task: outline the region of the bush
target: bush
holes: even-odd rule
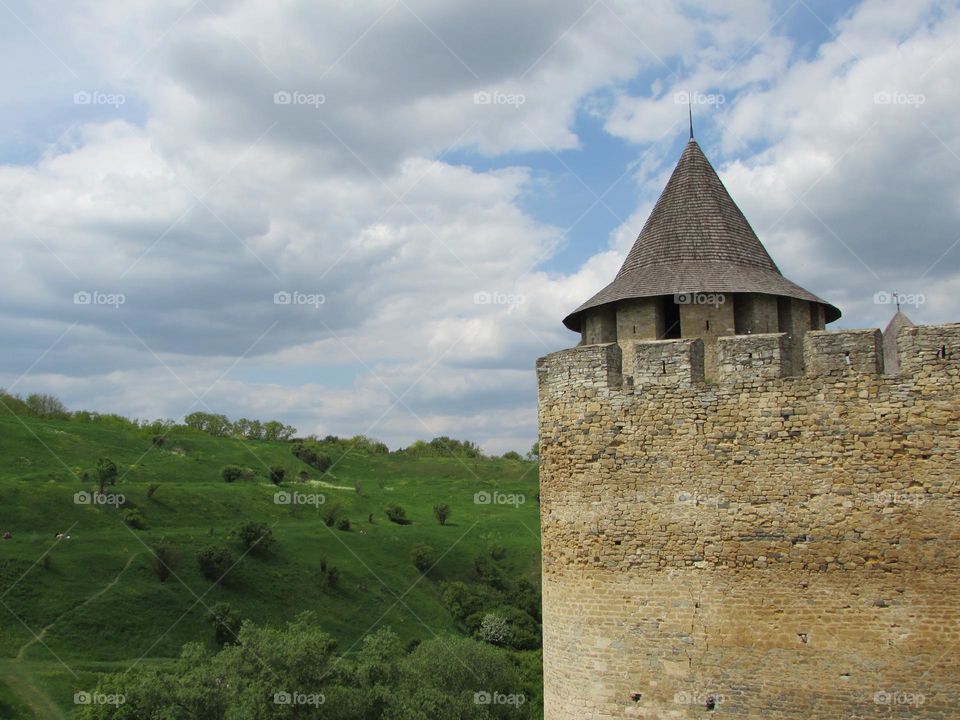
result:
[[[522,461],[523,457],[519,453],[515,451],[509,451],[501,455],[502,459],[516,461]]]
[[[340,519],[337,523],[337,529],[343,531],[351,531],[351,524],[348,518],[345,517]]]
[[[153,571],[157,576],[161,583],[165,582],[169,577],[173,575],[181,560],[181,555],[179,551],[175,546],[165,543],[158,543],[151,547],[152,554],[151,567]]]
[[[38,417],[47,418],[65,419],[70,415],[62,402],[52,395],[40,393],[34,393],[27,396],[25,403],[30,413]]]
[[[252,552],[265,553],[269,552],[275,544],[275,540],[271,528],[266,523],[249,521],[241,525],[237,532],[238,537],[245,550],[248,550]]]
[[[125,524],[132,528],[140,530],[146,529],[147,525],[146,519],[142,512],[136,508],[125,508],[122,512],[122,519]]]
[[[221,646],[235,643],[238,637],[242,619],[227,602],[218,602],[211,608],[207,620],[214,628],[214,638],[216,643]]]
[[[334,527],[342,511],[342,506],[338,501],[324,506],[321,516],[324,522],[327,527]]]
[[[385,513],[389,520],[397,524],[404,525],[412,524],[410,523],[413,522],[406,518],[406,512],[404,508],[398,504],[392,503],[385,508]]]
[[[106,485],[115,485],[118,475],[118,469],[115,463],[108,458],[100,457],[97,462],[96,469],[99,491],[101,493],[103,493]]]
[[[148,498],[153,498],[159,488],[159,485],[154,483],[149,485],[146,494]]]
[[[291,451],[298,459],[322,472],[324,472],[332,466],[332,460],[330,456],[318,450],[316,446],[311,443],[297,442],[292,445]]]
[[[243,468],[236,465],[227,465],[222,468],[221,472],[221,476],[224,481],[228,483],[232,483],[242,478],[244,473]]]
[[[203,548],[196,553],[196,559],[201,572],[205,578],[212,581],[216,581],[222,578],[233,566],[235,561],[233,555],[229,549],[223,546],[212,545]]]
[[[421,573],[425,573],[433,567],[436,562],[436,552],[432,546],[425,544],[418,544],[411,550],[411,560],[413,564]]]
[[[270,480],[274,485],[279,486],[283,482],[285,475],[285,469],[279,466],[275,466],[270,468]]]
[[[434,514],[440,525],[445,525],[447,520],[453,511],[447,503],[441,503],[434,506],[433,510]]]
[[[321,566],[320,579],[320,587],[323,592],[329,592],[334,590],[338,587],[340,576],[339,570],[333,566],[326,567],[325,563]]]

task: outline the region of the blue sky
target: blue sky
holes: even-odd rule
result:
[[[482,4],[445,0],[380,0],[343,4],[133,0],[51,7],[14,1],[1,8],[0,201],[6,262],[0,287],[0,324],[9,344],[0,358],[0,388],[56,393],[72,407],[176,419],[197,408],[293,423],[304,433],[372,434],[395,446],[440,433],[473,439],[492,452],[528,447],[537,432],[533,361],[578,340],[559,320],[613,277],[687,140],[686,108],[677,93],[693,93],[696,136],[785,275],[842,308],[844,327],[883,325],[893,309],[875,300],[877,291],[899,290],[915,300],[906,310],[919,322],[955,321],[960,231],[960,132],[956,127],[957,2],[723,0],[706,5],[657,2],[494,0]],[[324,297],[322,304],[276,304],[278,291]],[[75,302],[77,292],[123,297],[116,305]]]

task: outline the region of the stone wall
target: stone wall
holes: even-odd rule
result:
[[[960,325],[904,327],[899,336],[900,375],[881,375],[874,334],[863,331],[807,334],[804,377],[784,377],[782,334],[725,338],[718,342],[718,383],[703,384],[696,340],[636,344],[634,385],[625,385],[618,346],[583,346],[538,360],[543,556],[544,661],[546,720],[601,718],[695,718],[708,714],[768,720],[910,717],[929,719],[960,718]]]

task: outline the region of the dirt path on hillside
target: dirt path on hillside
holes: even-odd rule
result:
[[[66,716],[60,707],[47,693],[44,689],[35,682],[29,669],[33,662],[25,660],[25,655],[30,647],[42,642],[48,631],[64,618],[109,592],[117,583],[139,554],[134,552],[128,559],[125,565],[109,583],[74,607],[58,616],[44,627],[19,649],[14,659],[0,660],[0,680],[28,707],[38,720],[66,720]]]

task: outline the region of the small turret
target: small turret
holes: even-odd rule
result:
[[[822,330],[842,313],[834,306],[785,278],[720,180],[692,135],[673,173],[614,281],[563,319],[567,328],[581,333],[581,344],[620,343],[625,375],[633,367],[632,340],[701,339],[704,345],[704,374],[709,381],[717,378],[717,339],[722,336],[785,332],[783,368],[785,374],[803,373],[803,339],[808,330]]]

